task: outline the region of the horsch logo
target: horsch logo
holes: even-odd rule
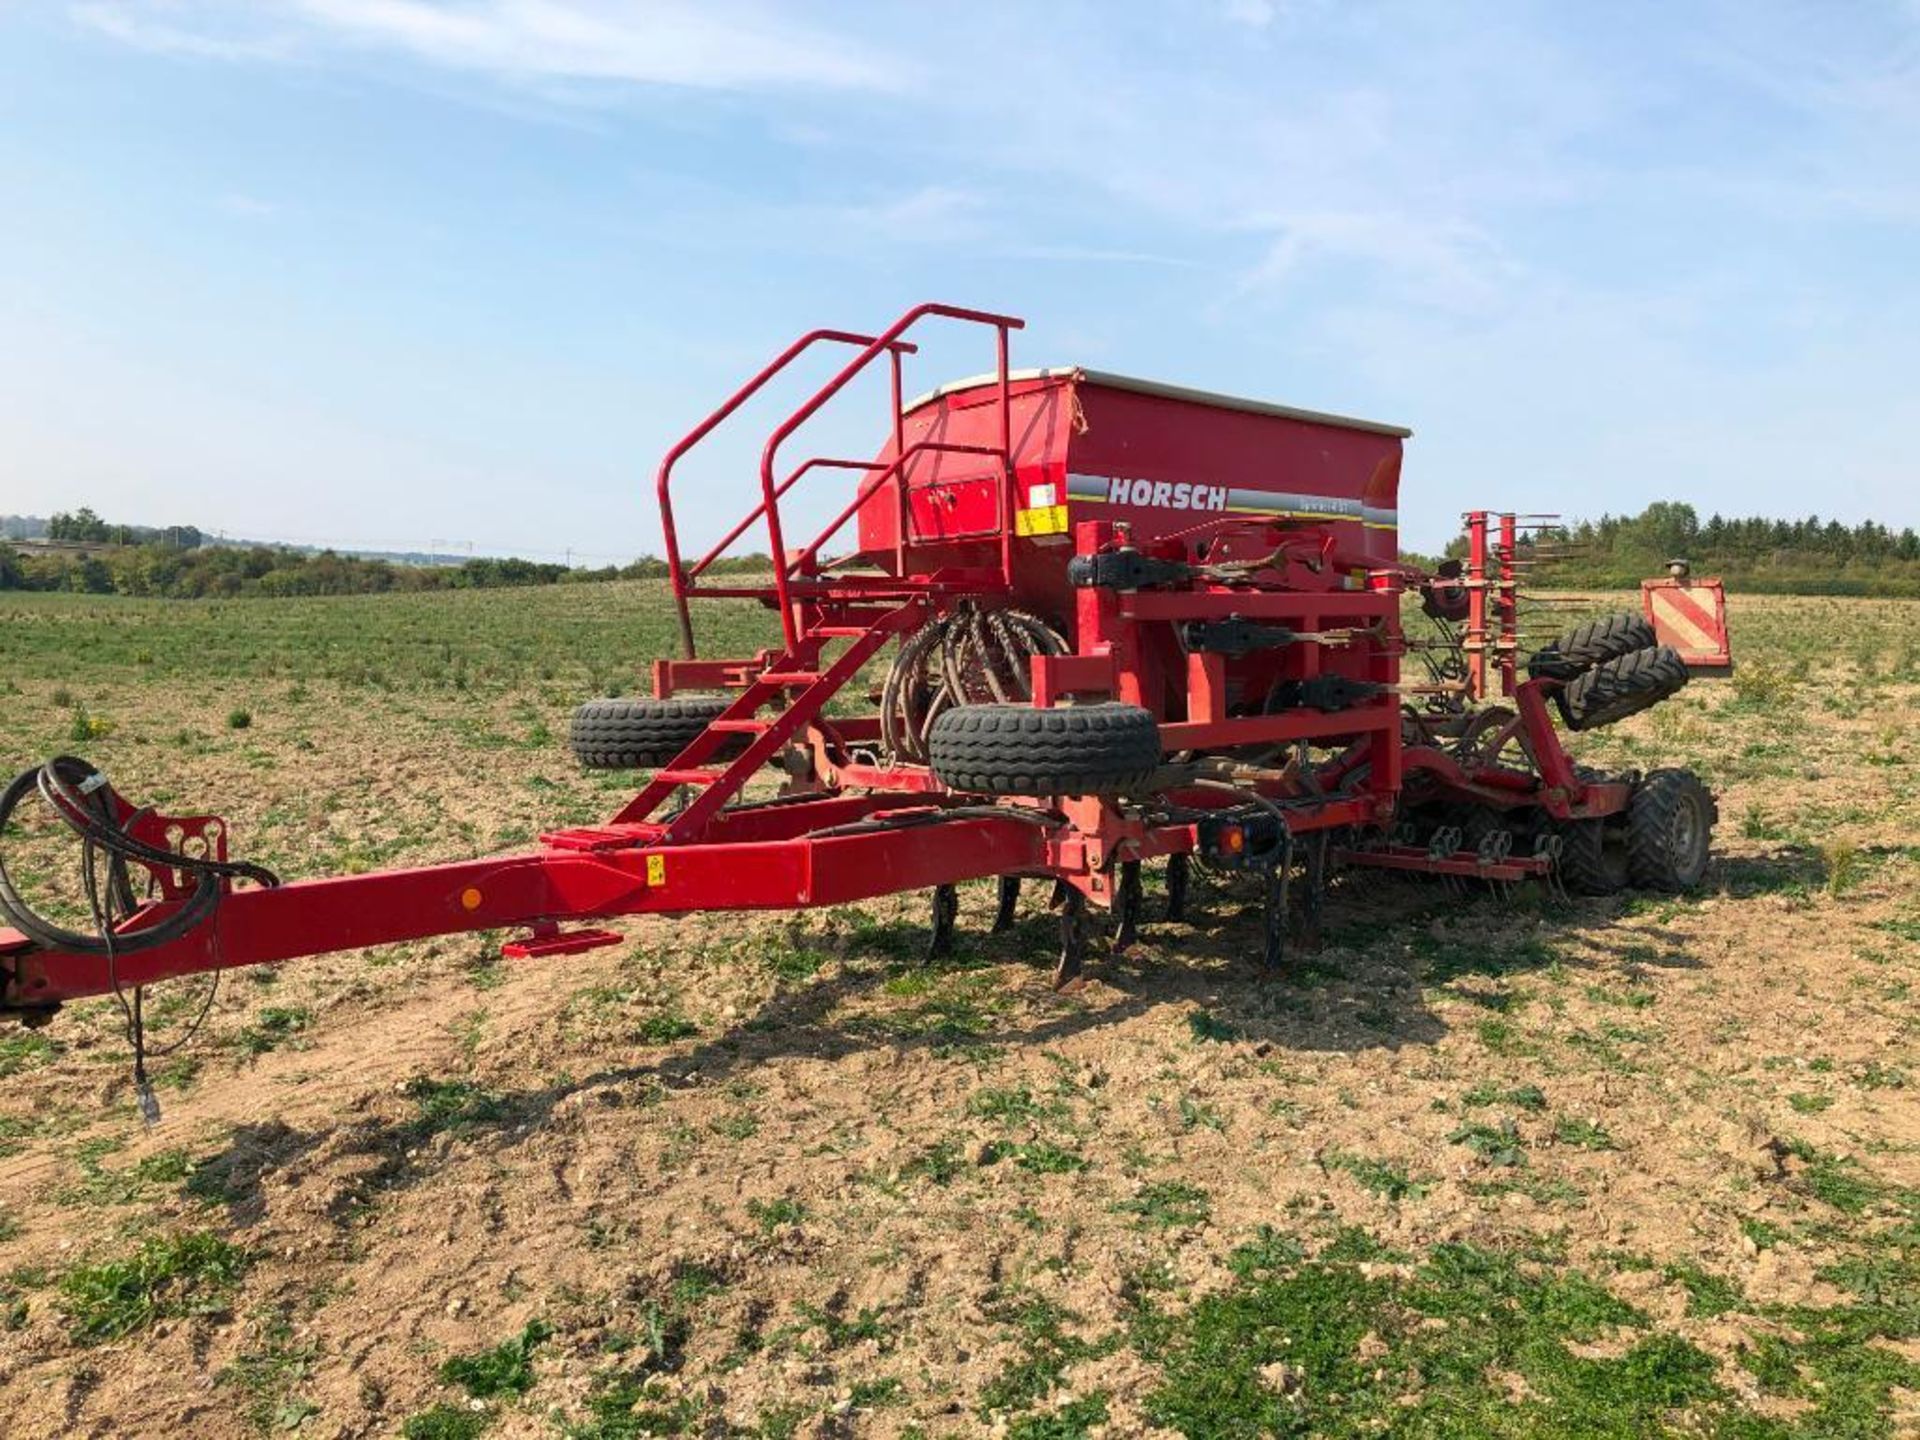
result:
[[[1115,477],[1109,481],[1107,499],[1110,504],[1124,506],[1186,509],[1204,511],[1220,511],[1226,509],[1228,494],[1227,487]]]

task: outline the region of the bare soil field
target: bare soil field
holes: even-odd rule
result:
[[[1157,924],[1073,997],[1048,988],[1056,929],[1035,892],[1014,933],[988,936],[989,889],[966,892],[958,954],[923,964],[926,897],[790,916],[637,921],[625,946],[547,962],[500,962],[497,936],[462,937],[227,974],[200,1034],[157,1064],[163,1122],[141,1126],[115,1004],[74,1006],[46,1030],[0,1029],[0,1432],[10,1436],[619,1437],[650,1436],[1883,1436],[1920,1434],[1920,604],[1735,598],[1737,673],[1578,743],[1583,761],[1618,768],[1693,765],[1718,793],[1717,856],[1701,894],[1560,902],[1350,876],[1329,900],[1327,943],[1275,983],[1256,978],[1259,918],[1248,895],[1206,888],[1196,927]],[[536,591],[206,604],[0,596],[0,759],[9,774],[61,750],[96,758],[132,798],[229,817],[238,854],[298,877],[480,854],[612,812],[634,782],[576,771],[561,740],[572,704],[626,683],[667,640],[658,588],[603,584]],[[205,992],[193,979],[156,994],[161,1044],[182,1034]]]

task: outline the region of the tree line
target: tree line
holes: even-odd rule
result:
[[[623,566],[580,568],[513,558],[477,558],[449,566],[407,565],[381,559],[263,545],[207,545],[197,527],[117,527],[85,509],[49,519],[46,538],[110,547],[87,555],[33,554],[0,543],[0,589],[59,590],[183,599],[408,592],[664,578],[665,561],[645,556]],[[1661,572],[1669,559],[1687,558],[1697,575],[1719,574],[1737,591],[1920,598],[1920,535],[1869,521],[1850,526],[1813,516],[1798,520],[1712,515],[1702,522],[1693,506],[1679,502],[1656,502],[1636,516],[1605,516],[1539,532],[1533,583],[1556,588],[1628,588]],[[763,554],[716,561],[714,574],[765,571],[770,563]],[[1464,536],[1448,546],[1448,556],[1465,555]]]
[[[192,526],[136,527],[110,524],[86,508],[50,517],[45,528],[46,540],[105,547],[88,554],[37,553],[0,542],[0,590],[63,591],[179,599],[354,595],[662,578],[667,572],[665,561],[645,556],[627,565],[584,568],[512,558],[474,558],[456,565],[407,565],[383,559],[259,544],[206,544],[204,534]],[[718,560],[712,568],[716,574],[764,571],[769,563],[763,554]]]
[[[1920,597],[1920,536],[1910,527],[1897,530],[1871,520],[1850,526],[1814,515],[1796,520],[1712,515],[1703,522],[1694,507],[1682,502],[1656,502],[1635,516],[1606,516],[1539,531],[1532,580],[1546,588],[1633,588],[1641,579],[1659,576],[1670,559],[1687,559],[1695,575],[1720,575],[1733,590],[1776,593]],[[1448,546],[1449,556],[1465,555],[1464,536]]]

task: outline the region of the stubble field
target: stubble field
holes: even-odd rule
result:
[[[1258,915],[1240,893],[1205,892],[1196,928],[1160,924],[1071,998],[1047,988],[1055,930],[1035,893],[1014,933],[987,936],[988,890],[966,892],[958,954],[923,965],[925,896],[788,917],[636,921],[624,946],[551,962],[500,963],[496,937],[460,937],[228,975],[199,1036],[157,1065],[164,1122],[141,1127],[113,1002],[74,1006],[45,1031],[0,1030],[0,1433],[23,1436],[895,1436],[1862,1436],[1920,1434],[1920,719],[1920,606],[1863,601],[1735,599],[1739,671],[1579,744],[1591,764],[1694,766],[1719,795],[1718,854],[1698,896],[1508,901],[1356,876],[1334,892],[1326,945],[1277,983],[1255,978]],[[671,633],[660,589],[641,583],[425,596],[206,604],[0,596],[0,760],[9,774],[60,750],[89,755],[138,801],[228,816],[238,852],[295,878],[483,854],[617,809],[632,777],[582,776],[564,753],[569,708],[631,683]],[[200,981],[156,995],[163,1044],[199,1008]],[[759,619],[737,610],[720,621],[742,651]]]

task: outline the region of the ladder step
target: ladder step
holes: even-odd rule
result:
[[[820,672],[810,671],[795,671],[785,672],[769,671],[758,677],[758,683],[782,687],[809,686],[816,684],[821,678]]]
[[[536,928],[535,933],[527,938],[508,942],[502,946],[502,955],[513,960],[568,955],[623,943],[626,937],[618,932],[598,928],[542,933]]]
[[[663,769],[656,772],[654,778],[655,782],[665,782],[677,785],[712,785],[726,776],[727,770],[687,768],[683,769]]]

